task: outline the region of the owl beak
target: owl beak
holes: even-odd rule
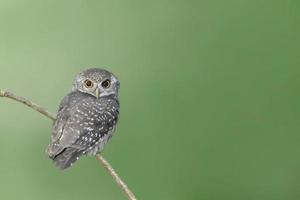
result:
[[[96,88],[95,94],[97,99],[99,98],[100,93],[99,88]]]

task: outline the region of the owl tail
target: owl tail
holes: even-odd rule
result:
[[[72,164],[76,162],[82,154],[82,151],[77,150],[79,149],[71,148],[67,148],[65,149],[53,158],[52,158],[54,163],[58,168],[62,170],[66,169],[71,166],[72,166]]]

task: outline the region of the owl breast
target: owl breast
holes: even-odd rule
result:
[[[99,152],[101,152],[108,141],[112,136],[115,131],[115,126],[116,128],[115,124],[111,129],[111,130],[108,131],[104,136],[99,138],[99,139],[95,144],[88,148],[87,152],[85,153],[88,155],[94,156]]]
[[[81,102],[79,107],[75,110],[73,115],[74,119],[73,123],[75,123],[80,131],[80,135],[74,144],[77,146],[84,149],[83,154],[90,155],[95,155],[103,149],[105,145],[112,136],[114,132],[118,118],[118,106],[117,102],[113,99],[102,99],[98,100],[88,98]]]

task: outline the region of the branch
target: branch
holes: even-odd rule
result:
[[[123,191],[126,195],[129,200],[136,200],[136,198],[129,188],[128,187],[122,180],[119,176],[115,171],[111,165],[106,161],[102,155],[98,154],[97,153],[96,158],[109,173],[117,184]],[[0,89],[0,97],[6,97],[16,101],[22,103],[35,110],[47,117],[53,121],[55,120],[55,116],[48,111],[44,108],[29,100],[23,97],[19,96],[16,95],[10,92],[5,91]]]
[[[54,121],[55,120],[55,116],[46,110],[46,109],[39,106],[35,103],[31,102],[33,101],[28,100],[23,97],[14,95],[14,94],[10,92],[4,91],[0,89],[0,97],[6,97],[14,100],[24,104],[39,112],[40,113]]]
[[[100,154],[97,154],[96,157],[96,159],[100,161],[104,168],[108,171],[115,181],[124,192],[126,195],[128,199],[132,200],[136,200],[135,196],[134,195],[130,190],[126,184],[125,184],[112,167]]]

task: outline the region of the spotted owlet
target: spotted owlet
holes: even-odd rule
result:
[[[116,76],[106,70],[94,68],[86,70],[77,75],[73,83],[72,91],[61,101],[56,119],[53,124],[52,131],[51,142],[48,147],[47,152],[49,156],[57,167],[61,169],[65,169],[69,167],[83,155],[94,155],[102,150],[104,146],[111,137],[114,131],[118,119],[119,109],[118,92],[119,86],[119,82]]]

